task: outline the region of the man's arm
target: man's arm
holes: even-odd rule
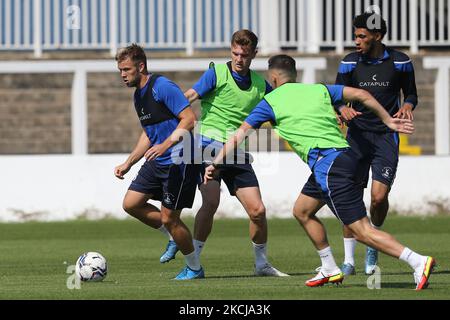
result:
[[[124,175],[129,171],[131,167],[141,159],[149,148],[151,143],[145,131],[143,131],[135,147],[125,162],[119,166],[115,167],[114,172],[115,176],[120,179],[124,179]]]
[[[204,177],[205,181],[212,179],[215,170],[219,163],[223,163],[223,161],[231,151],[236,149],[244,140],[249,133],[252,128],[258,128],[265,122],[270,121],[275,124],[276,118],[272,108],[264,98],[252,111],[236,132],[234,136],[227,141],[222,149],[213,161],[211,165],[206,168]]]
[[[192,88],[190,89],[188,89],[184,94],[184,95],[188,100],[191,105],[195,101],[200,98],[200,95]]]
[[[351,55],[344,58],[341,62],[339,66],[338,71],[335,82],[336,85],[342,85],[352,87],[352,77],[356,64],[355,58]],[[335,111],[341,116],[344,121],[349,121],[359,114],[352,108],[348,105],[340,103],[340,104],[334,105]]]
[[[401,87],[403,94],[404,98],[404,102],[403,104],[397,113],[393,115],[393,117],[404,118],[413,120],[414,119],[413,115],[413,111],[416,106],[418,102],[417,90],[415,80],[415,76],[413,66],[411,61],[403,66],[404,69],[402,73],[401,80]]]
[[[370,93],[364,90],[348,87],[343,87],[343,100],[347,102],[352,101],[357,101],[361,103],[373,112],[391,129],[398,132],[407,134],[411,134],[414,130],[414,126],[411,119],[406,119],[392,118],[389,114]]]
[[[214,159],[212,163],[205,170],[205,175],[204,177],[206,185],[207,181],[213,179],[213,175],[215,170],[219,165],[223,163],[228,154],[237,148],[245,139],[249,130],[253,128],[251,125],[244,121],[243,123],[233,136],[226,142],[224,146],[219,153]]]
[[[206,71],[205,71],[198,81],[194,85],[193,87],[187,90],[184,94],[191,104],[198,99],[215,89],[217,79],[214,68],[210,68]]]
[[[190,131],[194,128],[195,122],[195,115],[190,107],[186,107],[184,110],[179,113],[177,117],[180,121],[175,129],[172,133],[163,143],[153,146],[145,152],[145,158],[148,160],[153,160],[162,155],[171,147],[175,144],[181,141],[183,137],[190,136]]]

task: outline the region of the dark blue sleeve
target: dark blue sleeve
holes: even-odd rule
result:
[[[418,97],[416,85],[415,81],[415,77],[414,70],[410,71],[412,72],[407,72],[403,73],[401,80],[401,85],[404,97],[404,103],[409,103],[413,105],[414,110],[418,103]]]
[[[394,64],[396,71],[398,71],[400,75],[400,83],[404,98],[404,103],[408,103],[412,104],[414,109],[418,103],[418,97],[416,85],[415,80],[415,74],[413,64],[409,56],[402,52],[394,50],[392,50],[392,55],[394,60]]]
[[[404,103],[412,103],[414,110],[418,103],[418,97],[416,85],[415,80],[415,75],[414,68],[410,59],[409,61],[400,63],[395,63],[396,70],[400,71],[401,78],[400,76],[401,86],[404,97]]]
[[[342,85],[351,87],[352,83],[352,74],[356,67],[356,63],[354,55],[350,55],[344,58],[344,59],[339,66],[339,70],[337,75],[335,84],[338,85]],[[339,109],[345,104],[342,100],[341,102],[340,102],[336,104],[333,103],[334,108],[338,114],[339,113],[340,113]]]
[[[414,69],[411,60],[407,60],[409,61],[400,62],[394,61],[394,65],[396,70],[402,72],[413,72]]]
[[[270,84],[266,81],[265,80],[266,85],[265,94],[266,94],[270,93],[273,89]]]
[[[336,105],[345,103],[343,100],[343,92],[344,86],[342,85],[326,85],[327,88],[330,94],[331,101],[333,105]]]
[[[246,119],[245,122],[246,122],[254,128],[258,128],[265,122],[270,121],[274,124],[276,122],[275,115],[272,108],[264,98],[262,101],[257,104],[257,105],[249,115]]]
[[[356,62],[350,61],[342,61],[339,66],[338,73],[344,75],[350,74],[355,70],[356,66]]]
[[[192,88],[202,97],[209,92],[215,89],[217,81],[216,74],[214,68],[211,68],[204,72],[204,73],[198,81]]]
[[[164,77],[159,77],[155,82],[153,88],[153,93],[155,100],[159,102],[163,102],[172,113],[177,117],[184,109],[190,105],[189,101],[187,99],[184,95],[182,91],[175,83]]]

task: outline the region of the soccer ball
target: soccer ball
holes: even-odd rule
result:
[[[89,281],[102,281],[106,277],[107,273],[107,264],[106,260],[100,253],[96,252],[88,252],[81,255],[78,259],[76,263],[75,272],[78,278],[82,281],[88,282]]]

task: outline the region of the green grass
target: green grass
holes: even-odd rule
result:
[[[435,256],[439,265],[431,280],[430,289],[415,293],[412,272],[405,263],[384,255],[380,256],[381,290],[369,290],[366,284],[367,276],[363,275],[364,246],[358,244],[356,254],[358,275],[346,278],[342,286],[327,286],[320,288],[306,288],[303,281],[314,275],[313,270],[320,264],[317,254],[303,230],[293,219],[269,219],[269,247],[268,252],[271,262],[282,271],[292,275],[287,278],[264,278],[252,276],[253,262],[253,252],[248,235],[248,222],[244,220],[216,220],[212,234],[202,254],[202,261],[206,274],[206,280],[180,282],[171,280],[183,268],[184,262],[179,252],[175,260],[163,265],[159,263],[159,257],[166,244],[166,240],[159,232],[152,230],[135,220],[76,221],[55,223],[0,224],[0,299],[247,299],[284,299],[450,299],[450,217],[424,218],[388,217],[385,228],[404,244],[420,253]],[[82,283],[80,290],[69,290],[66,286],[68,265],[74,264],[78,256],[85,251],[99,251],[107,258],[109,266],[108,277],[101,283]],[[336,260],[340,263],[343,258],[343,246],[340,226],[336,219],[324,219]],[[188,225],[192,227],[193,220],[187,220]]]

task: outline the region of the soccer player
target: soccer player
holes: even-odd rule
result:
[[[134,95],[134,103],[143,131],[136,146],[124,163],[116,167],[114,171],[116,177],[122,179],[132,166],[143,157],[147,158],[137,176],[132,182],[123,201],[123,207],[126,212],[152,228],[158,229],[172,238],[176,247],[181,249],[186,261],[186,266],[175,279],[180,280],[186,280],[204,277],[204,272],[195,253],[190,231],[180,218],[182,209],[192,207],[198,182],[199,166],[185,163],[179,164],[174,160],[182,150],[184,141],[180,142],[181,137],[192,139],[191,131],[195,122],[195,116],[188,101],[179,87],[174,83],[162,76],[147,72],[147,59],[144,51],[139,45],[134,44],[121,50],[117,53],[116,58],[122,79],[127,86],[136,88]],[[148,203],[149,199],[161,201],[161,210]]]
[[[271,88],[265,80],[255,72],[250,70],[250,66],[257,53],[258,38],[253,32],[244,29],[234,33],[231,40],[231,61],[225,64],[211,65],[194,86],[185,92],[185,96],[192,102],[201,99],[201,127],[199,140],[204,150],[211,150],[212,155],[221,149],[229,134],[233,133],[256,105]],[[266,211],[261,196],[258,181],[247,154],[241,154],[242,163],[237,162],[224,165],[216,179],[207,185],[201,184],[199,188],[202,196],[202,205],[195,217],[194,236],[194,247],[199,256],[212,229],[214,214],[219,206],[221,179],[225,182],[231,195],[236,196],[243,206],[250,219],[249,231],[253,245],[255,257],[255,276],[288,276],[272,266],[267,260],[267,230]]]
[[[392,130],[408,134],[413,133],[414,127],[410,119],[393,118],[367,91],[340,85],[327,86],[320,84],[309,85],[296,83],[296,75],[295,60],[286,55],[277,55],[269,59],[269,77],[275,89],[256,106],[234,136],[229,140],[210,166],[206,167],[205,180],[211,180],[224,157],[243,141],[248,131],[253,128],[257,128],[266,121],[271,121],[279,135],[287,141],[293,149],[310,168],[312,172],[294,206],[294,215],[307,233],[317,250],[322,263],[319,273],[314,277],[306,281],[306,285],[310,287],[322,286],[326,283],[341,283],[344,275],[336,264],[329,246],[324,226],[315,214],[326,203],[335,215],[355,236],[357,240],[371,246],[384,253],[407,262],[413,269],[417,290],[426,289],[435,261],[432,257],[422,256],[400,244],[393,236],[375,228],[369,223],[363,199],[363,188],[358,182],[358,159],[341,133],[333,109],[333,104],[348,101],[357,101],[367,107],[375,114]]]
[[[381,16],[375,13],[365,13],[356,17],[353,22],[356,50],[345,57],[341,62],[336,80],[337,84],[364,89],[371,93],[390,115],[397,118],[413,120],[413,111],[418,102],[417,92],[415,82],[414,69],[410,59],[406,54],[384,46],[382,40],[387,31],[386,23]],[[388,196],[396,175],[399,152],[399,135],[387,126],[377,117],[357,101],[352,101],[352,106],[341,105],[335,106],[337,111],[348,126],[347,140],[352,148],[362,160],[365,173],[363,185],[367,186],[370,167],[372,171],[370,218],[373,228],[381,228],[386,217],[389,207]],[[349,229],[344,227],[344,241],[345,257],[342,269],[345,274],[355,274],[354,250],[356,245],[356,241]],[[369,246],[366,249],[365,274],[372,274],[377,264],[378,254],[376,249]],[[404,97],[403,104],[400,105],[400,90]]]

